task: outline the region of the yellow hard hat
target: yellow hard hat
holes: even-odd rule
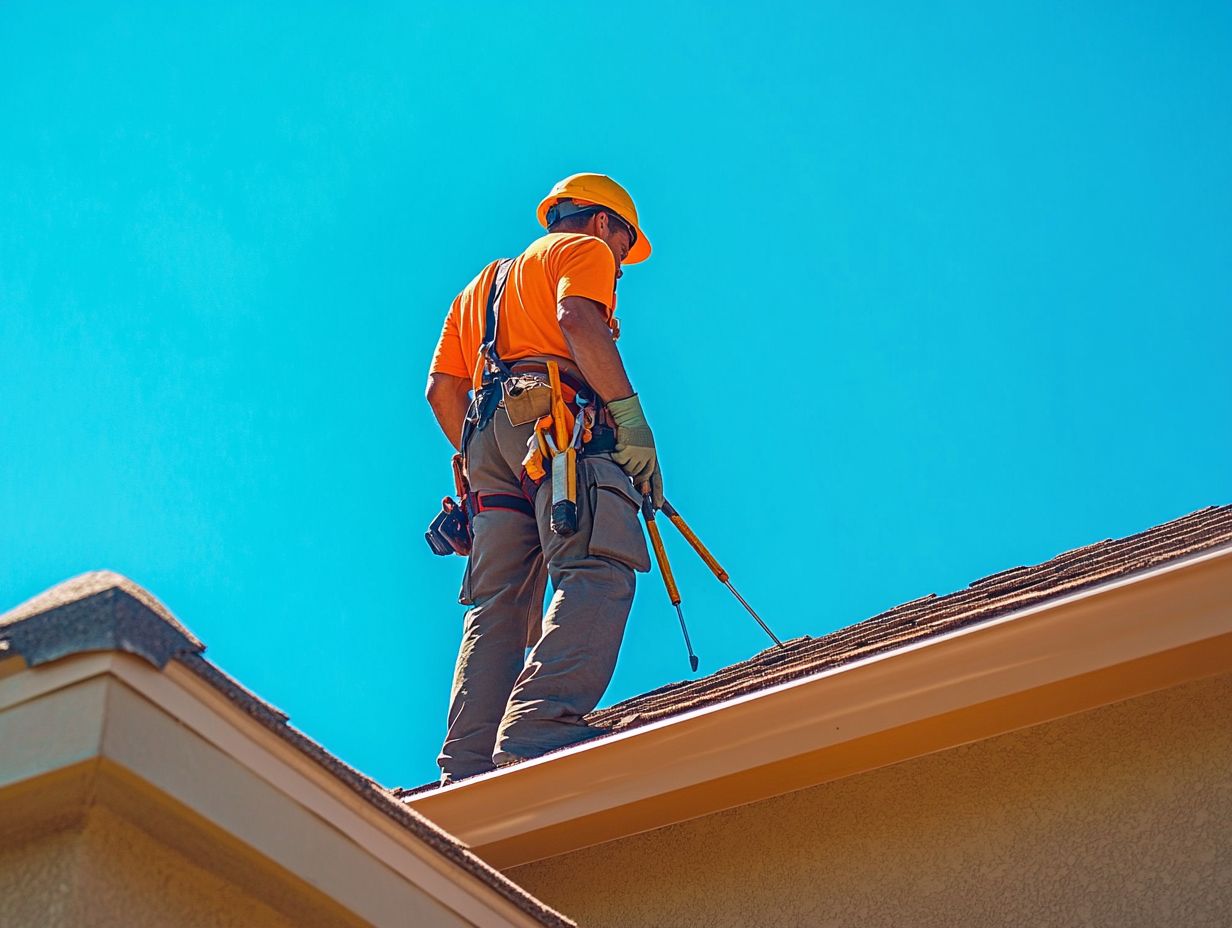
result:
[[[539,204],[537,212],[539,222],[546,228],[549,226],[548,215],[550,209],[562,200],[572,200],[576,206],[602,206],[610,209],[632,227],[636,237],[623,263],[634,264],[645,260],[651,254],[651,245],[639,224],[637,211],[632,199],[625,189],[610,177],[601,174],[579,173],[559,181]]]

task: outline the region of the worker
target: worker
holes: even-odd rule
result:
[[[654,438],[616,345],[615,290],[624,265],[644,261],[652,251],[629,193],[612,179],[602,174],[576,174],[557,183],[538,206],[538,220],[547,231],[501,271],[502,262],[489,263],[453,301],[430,364],[426,397],[445,436],[462,454],[469,490],[467,509],[473,537],[460,597],[466,609],[449,706],[446,737],[438,759],[443,785],[589,738],[601,732],[583,723],[610,683],[634,594],[636,571],[649,571],[649,556],[638,518],[643,486],[661,506],[663,491]],[[563,535],[552,529],[553,482],[527,462],[535,458],[541,417],[551,413],[549,362],[557,363],[570,414],[593,424],[580,439],[576,469],[576,531]],[[548,579],[554,589],[545,614],[542,608]]]

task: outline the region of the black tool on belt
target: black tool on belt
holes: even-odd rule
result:
[[[433,553],[443,556],[457,554],[465,556],[469,555],[473,539],[468,518],[463,508],[451,496],[442,499],[442,511],[434,518],[425,534],[426,541]]]
[[[452,465],[457,499],[447,496],[442,499],[441,510],[434,518],[424,536],[433,553],[443,556],[454,554],[469,556],[473,541],[473,536],[468,509],[469,488],[464,471],[462,455],[458,452],[453,456]]]
[[[473,519],[478,513],[493,510],[513,511],[533,516],[534,510],[530,503],[520,495],[494,493],[472,492],[465,476],[461,454],[454,454],[452,463],[457,497],[446,497],[442,498],[441,510],[432,521],[425,535],[428,546],[437,555],[446,556],[454,554],[469,556],[473,543]]]

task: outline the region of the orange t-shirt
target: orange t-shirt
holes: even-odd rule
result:
[[[557,303],[566,296],[583,297],[604,305],[607,325],[614,326],[616,263],[610,248],[600,239],[579,233],[550,233],[535,241],[515,260],[509,272],[499,311],[497,351],[504,362],[535,356],[572,357],[557,318]],[[478,356],[483,338],[487,298],[499,261],[489,264],[453,301],[431,361],[429,372],[470,378],[476,388],[481,384],[482,372]]]

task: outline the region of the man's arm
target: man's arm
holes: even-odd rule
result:
[[[427,379],[426,398],[443,432],[455,449],[461,450],[461,439],[465,417],[469,404],[469,392],[472,382],[467,378],[441,373],[431,373]]]
[[[631,396],[634,392],[605,317],[605,308],[597,302],[578,296],[568,296],[559,301],[557,316],[567,344],[583,378],[605,402]]]
[[[604,306],[584,297],[570,296],[558,303],[558,319],[573,358],[585,380],[604,400],[616,426],[616,444],[612,458],[629,475],[640,492],[650,492],[655,509],[663,506],[663,485],[652,433],[645,419],[639,399],[634,392],[604,316]]]

